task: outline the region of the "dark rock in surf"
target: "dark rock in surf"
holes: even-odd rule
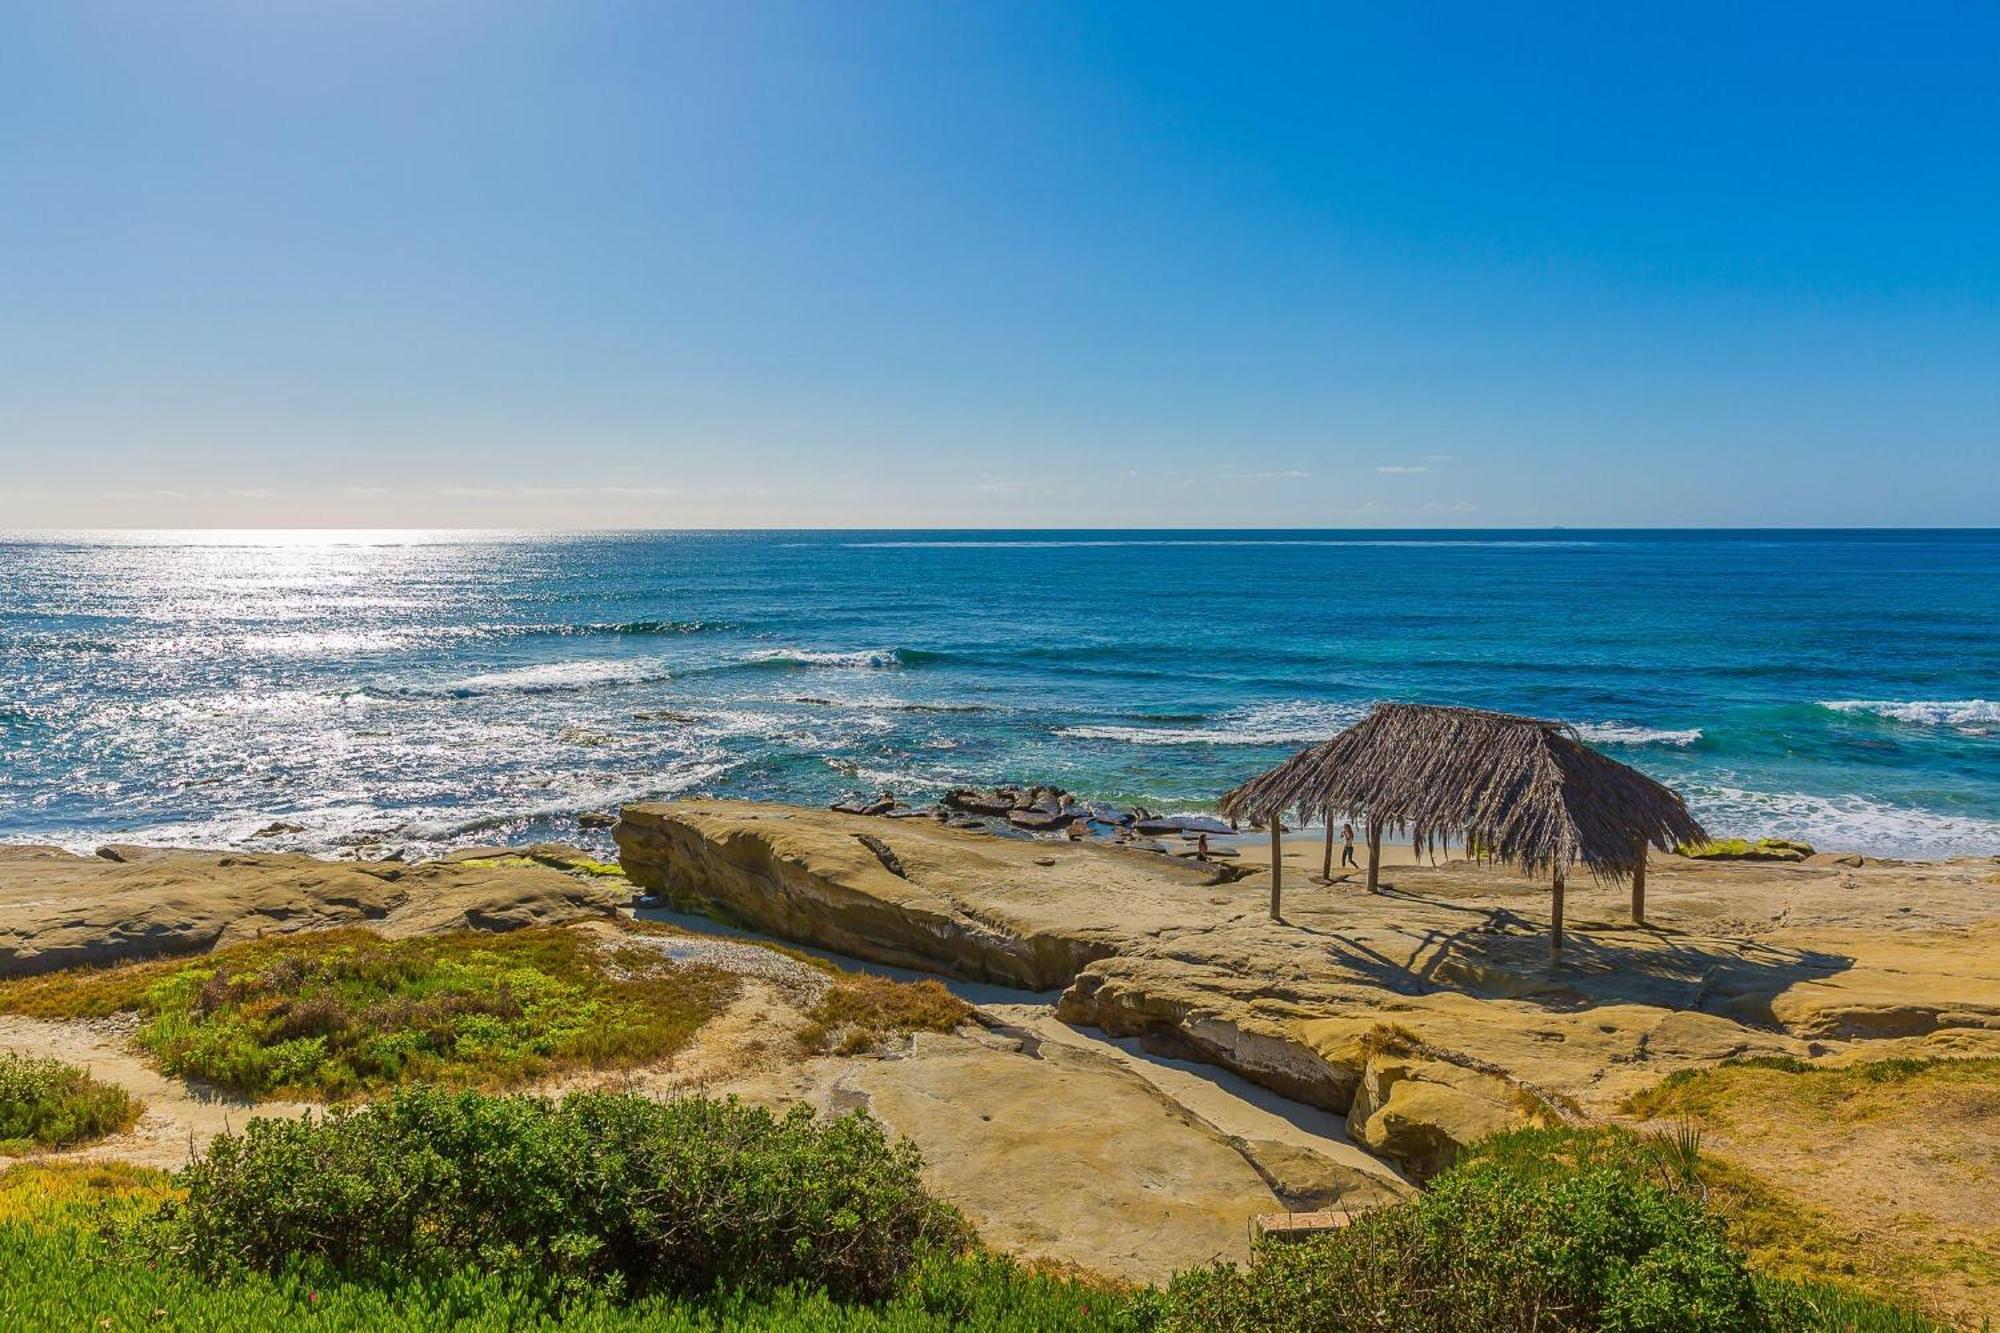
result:
[[[1015,809],[1007,812],[1007,819],[1012,826],[1031,832],[1045,832],[1064,828],[1072,821],[1073,815],[1058,811],[1045,811],[1030,809]]]
[[[1018,804],[1018,794],[1001,791],[983,791],[972,788],[954,788],[940,797],[940,804],[952,810],[975,815],[1003,816]]]

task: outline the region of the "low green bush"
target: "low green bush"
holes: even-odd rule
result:
[[[1560,1181],[1533,1179],[1488,1160],[1452,1169],[1413,1202],[1362,1217],[1340,1232],[1316,1240],[1262,1245],[1247,1269],[1225,1264],[1179,1278],[1169,1292],[1169,1329],[1208,1332],[1342,1330],[1405,1333],[1409,1330],[1482,1329],[1500,1333],[1577,1330],[1748,1331],[1766,1327],[1752,1280],[1714,1222],[1696,1205],[1606,1166],[1584,1166]]]
[[[841,1301],[823,1291],[794,1287],[768,1292],[731,1291],[688,1298],[662,1293],[621,1303],[592,1292],[552,1302],[544,1288],[520,1275],[461,1269],[365,1281],[296,1266],[276,1275],[246,1274],[217,1283],[170,1264],[149,1263],[87,1231],[0,1225],[0,1329],[174,1330],[189,1333],[257,1333],[308,1327],[321,1333],[515,1333],[558,1329],[574,1333],[722,1333],[723,1329],[787,1333],[1130,1333],[1134,1328],[1120,1294],[1074,1281],[1036,1275],[1002,1259],[938,1256],[913,1271],[893,1297],[875,1305]]]
[[[562,1101],[424,1089],[317,1118],[254,1121],[243,1135],[223,1135],[170,1185],[149,1175],[0,1174],[0,1198],[22,1201],[0,1217],[0,1327],[268,1329],[303,1323],[324,1329],[851,1330],[855,1333],[933,1333],[946,1329],[1112,1333],[1526,1333],[1944,1333],[1940,1325],[1845,1289],[1752,1277],[1705,1205],[1711,1185],[1696,1135],[1646,1137],[1619,1130],[1530,1129],[1478,1143],[1422,1195],[1313,1241],[1262,1244],[1247,1267],[1225,1264],[1180,1275],[1167,1289],[1118,1290],[970,1252],[963,1220],[922,1190],[917,1153],[859,1115],[825,1123],[701,1098],[663,1104],[624,1094],[575,1095]]]
[[[241,1135],[223,1134],[178,1177],[187,1197],[163,1206],[151,1230],[158,1250],[200,1273],[278,1272],[303,1259],[352,1275],[478,1268],[535,1275],[561,1291],[702,1293],[719,1286],[759,1291],[806,1283],[842,1300],[881,1300],[927,1250],[959,1250],[970,1240],[962,1219],[924,1191],[915,1146],[888,1140],[877,1123],[858,1115],[821,1122],[802,1106],[782,1117],[731,1101],[692,1097],[663,1103],[632,1094],[579,1094],[557,1101],[422,1088],[356,1109],[337,1108],[321,1118],[254,1120]]]
[[[93,1079],[82,1069],[59,1060],[34,1058],[11,1052],[0,1053],[0,1153],[15,1154],[42,1149],[62,1149],[82,1144],[131,1127],[141,1113],[142,1105],[122,1088]]]
[[[1695,1135],[1642,1137],[1625,1131],[1546,1128],[1509,1132],[1478,1143],[1416,1199],[1359,1218],[1338,1232],[1304,1241],[1263,1243],[1247,1267],[1224,1263],[1178,1276],[1161,1299],[1160,1327],[1168,1333],[1423,1333],[1476,1329],[1516,1333],[1943,1333],[1927,1319],[1845,1290],[1754,1277],[1708,1208]]]
[[[166,1071],[254,1096],[346,1097],[421,1079],[500,1088],[573,1067],[618,1068],[657,1059],[680,1048],[736,995],[738,979],[713,967],[673,962],[653,950],[606,950],[587,932],[543,926],[501,934],[473,931],[393,940],[356,928],[250,940],[192,960],[165,960],[0,982],[0,1010],[64,1019],[135,1010],[146,1018],[135,1039]]]

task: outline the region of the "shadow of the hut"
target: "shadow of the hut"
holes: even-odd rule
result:
[[[1770,1022],[1770,1000],[1798,983],[1820,980],[1849,969],[1855,961],[1850,956],[1816,950],[1781,948],[1756,942],[1710,939],[1637,928],[1611,930],[1571,929],[1558,956],[1550,957],[1546,927],[1524,931],[1459,931],[1442,939],[1424,967],[1424,981],[1440,988],[1528,1001],[1554,1009],[1576,1009],[1611,1003],[1639,1003],[1674,1009],[1726,1013],[1743,1021]]]

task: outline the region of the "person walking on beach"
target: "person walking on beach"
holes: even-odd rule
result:
[[[1358,868],[1355,857],[1354,840],[1354,830],[1351,823],[1344,823],[1342,827],[1342,843],[1341,866],[1345,868]]]

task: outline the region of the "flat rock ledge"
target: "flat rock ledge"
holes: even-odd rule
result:
[[[714,801],[628,805],[613,832],[628,879],[675,905],[862,959],[1041,992],[1067,986],[1090,962],[1111,956],[1127,943],[1130,918],[1120,899],[1167,889],[1198,893],[1222,872],[1116,846],[1003,840],[920,821],[896,821],[786,806]]]
[[[1350,883],[1316,883],[1317,848],[1287,848],[1285,922],[1268,919],[1269,860],[1253,845],[1230,871],[1127,847],[1004,840],[939,825],[748,802],[687,801],[628,805],[613,833],[628,877],[676,905],[863,959],[1042,992],[1060,990],[1058,1018],[1226,1068],[1281,1095],[1346,1116],[1350,1137],[1420,1179],[1446,1166],[1463,1145],[1512,1124],[1594,1119],[1673,1070],[1748,1055],[1834,1056],[1863,1043],[1893,1044],[1898,1052],[2000,1052],[2000,904],[1990,860],[1912,864],[1709,864],[1670,858],[1654,865],[1648,926],[1632,927],[1616,890],[1571,888],[1571,947],[1558,965],[1546,959],[1546,893],[1503,871],[1460,863],[1393,867],[1379,896]]]
[[[163,956],[197,953],[266,934],[355,925],[398,936],[464,929],[501,930],[613,917],[629,895],[514,854],[503,863],[479,858],[416,864],[330,862],[288,853],[241,853],[114,846],[88,858],[51,846],[0,846],[0,977],[29,975],[83,965],[99,966]]]

